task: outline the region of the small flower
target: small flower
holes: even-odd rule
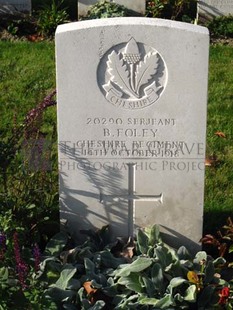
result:
[[[14,250],[16,265],[16,271],[18,275],[19,281],[23,290],[27,288],[25,281],[28,273],[28,267],[23,261],[21,257],[20,249],[19,245],[18,234],[16,231],[13,236],[14,246]]]
[[[220,292],[219,296],[220,298],[218,303],[222,305],[225,305],[226,304],[228,299],[230,295],[230,289],[227,287],[223,287],[221,291]]]
[[[0,233],[0,260],[4,260],[4,258],[6,250],[6,235],[4,233]]]
[[[38,244],[35,244],[35,245],[33,249],[34,264],[35,272],[38,272],[39,271],[39,267],[41,255],[40,250]]]

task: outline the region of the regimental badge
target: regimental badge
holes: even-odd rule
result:
[[[161,96],[166,86],[167,80],[167,70],[166,65],[161,55],[154,48],[149,47],[142,43],[136,42],[133,37],[126,43],[116,45],[105,53],[100,62],[97,73],[99,82],[104,80],[104,83],[99,83],[99,86],[105,97],[109,102],[117,107],[121,107],[127,109],[141,109],[149,106],[156,102]]]

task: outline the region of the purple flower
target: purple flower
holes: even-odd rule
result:
[[[0,233],[0,260],[4,260],[6,249],[6,235],[4,233]]]
[[[38,244],[35,244],[35,245],[33,249],[34,264],[35,272],[38,272],[39,271],[39,267],[41,255],[40,250]]]
[[[14,250],[16,265],[16,271],[18,275],[19,281],[23,290],[27,288],[26,283],[25,283],[28,272],[28,267],[23,261],[21,257],[20,249],[19,245],[18,234],[16,231],[13,236],[14,246]]]

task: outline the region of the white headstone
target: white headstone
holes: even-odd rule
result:
[[[231,0],[201,0],[203,1],[198,1],[198,14],[200,17],[204,17],[208,19],[211,18],[219,16],[233,14],[233,1]]]
[[[56,33],[59,144],[60,198],[61,220],[67,220],[70,231],[78,238],[80,229],[100,228],[106,224],[110,225],[112,236],[126,236],[134,234],[136,228],[159,224],[173,242],[187,245],[191,249],[197,249],[202,233],[206,116],[208,63],[208,49],[209,45],[208,32],[206,28],[178,22],[143,18],[114,18],[81,22],[59,26]]]
[[[16,9],[17,11],[30,13],[31,11],[31,0],[0,0],[0,5],[10,5]]]
[[[112,1],[110,0],[110,2],[114,2],[118,4],[123,5],[129,9],[133,11],[137,12],[143,15],[144,13],[145,15],[145,0],[114,0]],[[100,0],[78,0],[78,16],[85,16],[90,8],[90,6],[95,4]]]

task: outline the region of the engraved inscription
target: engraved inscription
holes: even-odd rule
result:
[[[128,42],[117,45],[112,48],[105,53],[101,60],[97,71],[98,81],[104,81],[104,84],[98,84],[105,97],[108,101],[117,107],[121,107],[127,109],[142,109],[156,102],[161,96],[166,86],[167,80],[167,71],[165,63],[161,55],[153,48],[138,42],[132,37]]]

